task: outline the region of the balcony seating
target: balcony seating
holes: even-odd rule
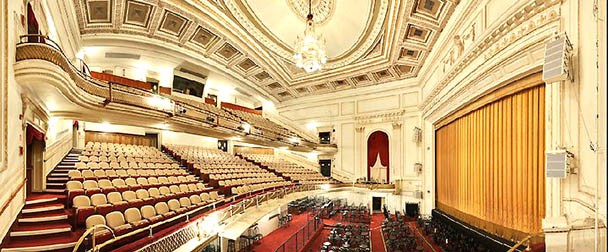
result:
[[[239,153],[244,157],[255,162],[259,163],[263,166],[270,170],[274,171],[280,174],[281,176],[286,177],[293,181],[296,181],[301,184],[325,184],[334,183],[331,179],[324,176],[319,172],[304,167],[299,165],[277,157],[273,155],[263,154]]]
[[[186,163],[195,173],[199,175],[212,186],[220,187],[222,193],[239,195],[264,189],[290,185],[291,183],[271,172],[241,158],[222,151],[215,149],[181,145],[168,145],[163,147],[169,151],[176,157]],[[249,188],[249,190],[243,190],[243,188]],[[261,186],[253,186],[258,184]]]

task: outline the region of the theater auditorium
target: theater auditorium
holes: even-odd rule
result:
[[[606,252],[606,120],[606,0],[0,0],[0,252],[32,251],[81,252],[463,252]]]

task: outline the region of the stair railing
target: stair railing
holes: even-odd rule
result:
[[[541,232],[539,233],[531,234],[526,237],[511,247],[508,251],[509,252],[519,251],[518,248],[524,244],[526,242],[535,237],[541,236],[543,233]],[[526,251],[530,251],[530,249],[529,244],[525,250]]]
[[[92,234],[92,251],[95,252],[96,250],[96,241],[95,236],[98,228],[103,228],[109,230],[111,233],[113,238],[117,238],[116,237],[113,230],[108,226],[104,224],[98,224],[86,230],[76,243],[74,247],[73,252],[77,252],[80,245],[84,242],[85,238],[91,234]]]

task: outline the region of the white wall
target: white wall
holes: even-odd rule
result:
[[[382,89],[375,87],[360,88],[353,91],[334,93],[315,97],[301,98],[285,102],[277,107],[278,114],[288,119],[295,125],[300,126],[300,131],[306,131],[313,135],[317,135],[319,130],[335,130],[332,134],[339,151],[334,155],[332,162],[332,173],[349,178],[355,179],[367,176],[367,139],[372,132],[379,130],[386,132],[389,136],[390,180],[421,180],[420,174],[413,171],[413,165],[421,159],[420,145],[412,141],[412,131],[414,127],[420,127],[420,114],[417,107],[418,101],[418,89],[411,86],[411,82],[405,81],[400,81],[389,84],[388,88]]]
[[[214,138],[191,134],[171,131],[167,130],[163,130],[161,134],[161,141],[163,145],[172,144],[188,145],[193,146],[197,146],[211,148],[217,148],[217,140],[219,139]]]
[[[46,147],[44,151],[44,173],[45,177],[64,157],[72,149],[73,121],[69,119],[64,119],[53,117],[51,117],[48,122],[48,127],[45,135],[47,138],[46,143]],[[43,179],[43,184],[46,184],[46,179]]]
[[[14,77],[14,71],[13,66],[15,58],[15,45],[18,40],[18,36],[25,33],[24,27],[17,23],[19,15],[24,15],[25,8],[22,1],[0,1],[0,7],[3,17],[0,23],[2,27],[8,27],[8,29],[1,29],[0,41],[1,45],[0,51],[1,55],[0,59],[2,68],[0,76],[1,85],[0,98],[2,109],[0,113],[3,116],[0,119],[2,127],[0,142],[0,184],[3,185],[0,191],[0,207],[7,208],[0,214],[0,237],[4,237],[23,206],[25,201],[25,187],[20,187],[25,179],[25,164],[24,155],[20,154],[20,148],[25,148],[25,134],[22,122],[19,116],[22,112],[22,107],[21,90]],[[6,17],[7,24],[4,23],[4,16],[6,12],[10,16]],[[12,201],[8,200],[14,195]]]
[[[137,135],[143,135],[147,132],[146,128],[130,126],[125,125],[121,125],[106,123],[83,122],[81,122],[85,131],[95,131],[99,132],[118,133]]]

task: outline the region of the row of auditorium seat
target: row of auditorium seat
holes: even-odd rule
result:
[[[185,176],[190,178],[196,180],[196,178],[192,175],[190,175],[187,171],[180,169],[138,169],[140,170],[132,169],[115,169],[101,170],[70,170],[68,173],[68,177],[72,180],[82,180],[92,178],[126,178],[131,177],[135,178],[142,177],[150,177],[173,176]]]
[[[320,172],[311,170],[299,165],[277,157],[273,155],[267,154],[239,153],[241,156],[259,163],[271,170],[275,171],[279,173],[285,177],[289,177],[293,181],[297,181],[301,184],[319,184],[332,183],[332,180],[324,176]]]
[[[170,188],[163,186],[158,188],[154,187],[146,189],[129,190],[121,192],[115,191],[105,193],[96,193],[92,195],[78,195],[72,199],[72,205],[75,215],[75,226],[81,226],[87,218],[94,214],[106,214],[113,211],[123,211],[127,208],[132,207],[140,207],[144,205],[148,205],[184,197],[196,196],[203,201],[207,203],[217,202],[224,199],[215,191],[198,190],[196,187],[192,191],[188,186],[180,185],[180,188],[173,184]]]
[[[218,183],[219,186],[226,186],[245,185],[251,185],[269,182],[282,182],[286,181],[284,179],[279,177],[274,177],[276,178],[259,178],[241,179],[221,180]]]
[[[187,186],[194,185],[198,188],[212,189],[197,181],[189,181],[179,180],[175,177],[170,177],[171,179],[164,177],[157,179],[153,177],[151,178],[138,178],[137,180],[133,178],[122,179],[118,178],[111,181],[109,179],[91,180],[85,180],[84,182],[76,181],[68,181],[66,184],[68,201],[78,195],[91,195],[96,193],[105,192],[135,190],[143,188],[167,186]]]
[[[216,181],[218,186],[222,187],[247,186],[270,182],[276,182],[286,186],[292,183],[286,181],[281,177],[273,173],[241,158],[219,150],[215,149],[194,146],[178,145],[168,145],[164,147],[175,156],[184,161],[198,174],[200,174],[205,178]],[[230,189],[226,192],[230,193],[235,190]]]
[[[92,215],[86,218],[86,228],[89,229],[98,226],[95,231],[95,238],[98,243],[104,242],[112,237],[112,233],[108,230],[101,227],[100,225],[106,225],[111,228],[115,236],[120,236],[135,230],[145,228],[150,225],[169,219],[178,215],[205,205],[207,202],[203,201],[196,194],[189,197],[183,197],[178,200],[172,199],[165,202],[158,202],[153,205],[147,204],[140,207],[130,207],[123,211],[113,211],[104,215],[100,214]]]
[[[78,158],[79,161],[87,163],[88,162],[133,162],[142,163],[140,162],[149,163],[169,163],[174,162],[165,156],[161,157],[149,157],[151,156],[146,157],[114,156],[107,156],[87,155],[81,154]]]
[[[179,164],[175,163],[150,163],[138,162],[140,163],[134,162],[109,162],[111,163],[105,162],[85,162],[87,163],[81,161],[75,164],[75,169],[111,169],[128,168],[151,169],[157,169],[162,168],[160,169],[173,168],[179,168]]]
[[[292,185],[289,181],[282,181],[280,182],[263,183],[259,184],[245,185],[231,188],[231,191],[233,195],[241,195],[255,192],[266,189],[279,187]]]

